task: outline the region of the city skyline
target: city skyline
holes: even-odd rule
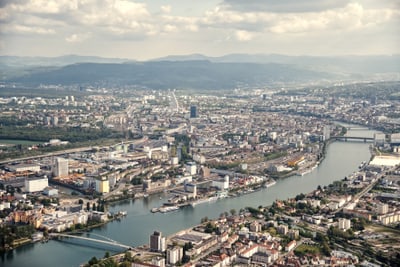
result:
[[[253,0],[245,4],[236,0],[210,0],[192,3],[181,0],[165,1],[118,0],[60,1],[25,0],[11,1],[0,2],[0,55],[31,56],[58,56],[73,54],[146,60],[169,55],[180,55],[198,53],[210,56],[219,56],[232,53],[306,55],[320,56],[353,55],[383,55],[400,54],[400,38],[398,27],[400,20],[400,6],[395,0],[375,1],[330,1],[280,1],[278,2]]]

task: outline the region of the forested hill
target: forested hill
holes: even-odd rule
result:
[[[297,82],[306,82],[336,79],[337,75],[323,72],[313,71],[308,69],[286,64],[267,63],[263,64],[259,63],[218,63],[205,60],[194,60],[192,61],[157,61],[122,63],[79,63],[58,68],[46,69],[38,72],[34,72],[15,78],[9,79],[6,81],[33,84],[59,84],[63,85],[78,84],[95,84],[128,85],[157,89],[176,88],[209,89],[217,89],[234,88],[238,86],[251,86]]]

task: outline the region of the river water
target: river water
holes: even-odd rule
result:
[[[91,230],[94,239],[98,235],[106,236],[123,244],[136,246],[149,243],[149,235],[155,230],[162,231],[163,235],[169,235],[200,223],[202,217],[216,218],[223,212],[234,209],[238,212],[241,208],[271,205],[275,199],[285,199],[301,193],[306,193],[316,189],[319,185],[324,186],[341,179],[357,170],[362,161],[369,161],[370,157],[369,147],[370,143],[358,142],[334,142],[329,145],[325,159],[314,171],[303,176],[293,176],[278,181],[274,186],[249,194],[240,197],[223,199],[213,203],[198,204],[195,208],[189,207],[170,213],[151,213],[149,209],[160,206],[165,201],[167,196],[162,194],[150,196],[146,199],[135,200],[122,202],[109,207],[110,211],[126,210],[129,214],[120,221],[113,221],[100,228]],[[0,266],[15,267],[32,266],[51,267],[78,266],[94,256],[98,258],[103,257],[106,251],[112,251],[111,248],[87,246],[87,245],[52,240],[47,243],[30,244],[16,249],[0,257]],[[362,130],[357,129],[348,133],[349,136],[372,137],[375,131],[366,129]]]

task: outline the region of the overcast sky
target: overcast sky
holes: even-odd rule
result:
[[[144,60],[169,55],[178,55],[199,53],[210,56],[217,56],[233,53],[259,53],[270,54],[275,53],[291,55],[380,55],[400,54],[400,0],[196,0],[31,0],[0,0],[0,55],[37,56],[57,56],[71,54],[126,58]]]

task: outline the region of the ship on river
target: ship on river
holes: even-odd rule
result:
[[[216,196],[212,196],[212,197],[200,199],[190,203],[191,206],[194,207],[199,204],[206,203],[214,202],[219,198]]]

